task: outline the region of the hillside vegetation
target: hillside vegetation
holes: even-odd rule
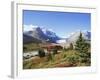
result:
[[[70,67],[85,66],[90,66],[91,64],[91,50],[90,43],[87,43],[85,39],[82,37],[82,33],[80,31],[80,35],[78,39],[75,44],[74,46],[71,42],[70,45],[68,48],[64,48],[60,50],[60,51],[59,53],[57,48],[54,49],[52,54],[44,55],[44,51],[42,50],[43,51],[39,51],[39,55],[31,58],[29,59],[27,59],[23,60],[23,69],[35,69],[44,68],[48,68],[63,67]],[[30,51],[36,49],[40,48],[39,47],[39,45],[37,44],[32,44],[34,43],[28,45],[24,45],[25,49],[25,51]]]

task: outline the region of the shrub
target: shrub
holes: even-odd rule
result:
[[[50,54],[50,52],[47,57],[48,61],[53,61],[54,59],[54,54]]]
[[[66,58],[66,59],[70,64],[75,65],[79,62],[79,56],[75,54],[71,54],[73,55],[68,55]]]
[[[57,49],[53,49],[53,54],[57,54]]]
[[[67,48],[64,47],[63,51],[67,51]]]
[[[45,53],[43,49],[40,49],[38,53],[39,53],[39,57],[45,57]]]
[[[65,54],[63,54],[63,58],[66,58],[67,55]]]
[[[69,49],[72,50],[73,50],[73,44],[71,42],[70,45]]]
[[[60,50],[64,48],[61,46],[56,45],[55,48],[55,49]]]

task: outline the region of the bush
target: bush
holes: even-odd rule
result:
[[[55,49],[60,50],[64,48],[61,46],[57,46],[56,44]]]
[[[70,44],[66,49],[64,46],[63,51],[67,51],[72,50],[74,49],[73,44],[74,43],[70,43]]]
[[[70,45],[69,49],[72,50],[73,50],[73,44],[71,42]]]
[[[57,54],[57,49],[53,49],[53,54]]]
[[[38,53],[39,53],[39,57],[45,57],[45,53],[43,49],[40,49]]]
[[[64,47],[63,51],[67,51],[67,48]]]
[[[75,54],[71,55],[70,55],[66,57],[66,59],[70,64],[75,65],[79,62],[79,56]]]
[[[68,46],[68,48],[64,48],[63,51],[66,51],[64,52],[69,51],[71,50]]]
[[[66,58],[67,55],[65,54],[63,54],[63,58]]]
[[[54,61],[54,54],[50,54],[50,52],[47,57],[48,61]]]

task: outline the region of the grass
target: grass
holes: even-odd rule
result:
[[[90,66],[90,63],[86,62],[80,62],[80,58],[81,59],[78,54],[80,54],[75,50],[66,50],[68,51],[62,50],[62,52],[58,54],[53,55],[52,53],[52,59],[48,59],[48,56],[43,57],[41,58],[37,56],[34,58],[30,60],[25,61],[24,59],[23,64],[23,69],[33,69],[44,68],[48,68],[63,67],[67,67],[82,66]],[[91,59],[89,58],[88,58],[89,60]]]
[[[29,44],[24,44],[23,47],[23,49],[24,47],[23,52],[27,52],[35,50],[38,50],[40,47],[40,45],[36,43],[27,43]]]

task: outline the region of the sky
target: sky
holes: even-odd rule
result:
[[[91,14],[89,13],[81,13],[77,12],[79,13],[73,12],[62,12],[46,11],[41,11],[27,10],[23,10],[23,20],[24,30],[29,30],[33,27],[38,27],[36,26],[48,29],[53,31],[58,35],[61,37],[65,37],[71,33],[76,32],[74,31],[82,30],[80,31],[86,30],[90,31],[91,27]]]

